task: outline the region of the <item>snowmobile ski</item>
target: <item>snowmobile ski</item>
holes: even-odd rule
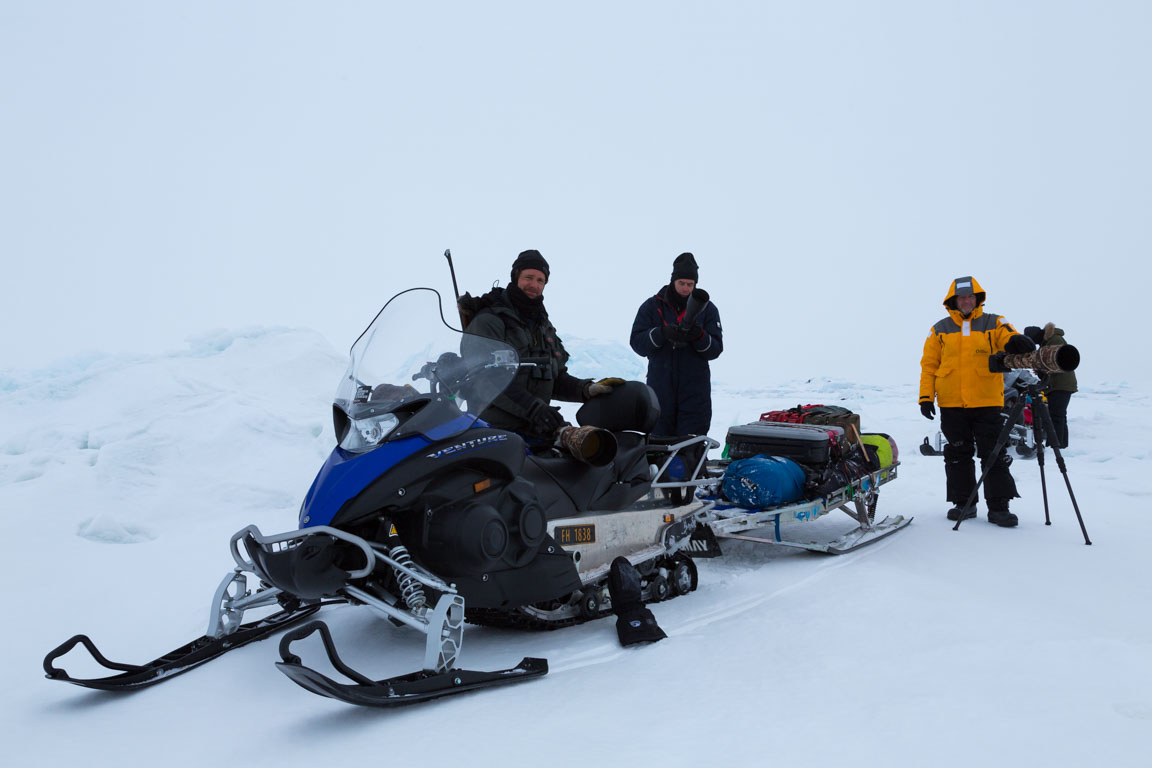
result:
[[[314,693],[359,706],[386,707],[406,705],[474,690],[521,681],[546,675],[548,671],[547,660],[526,657],[514,668],[488,672],[454,669],[438,672],[423,670],[382,680],[374,681],[344,663],[336,652],[329,629],[324,622],[314,621],[290,632],[283,637],[280,644],[281,661],[275,665],[295,683]],[[338,682],[315,670],[302,664],[300,657],[290,652],[291,643],[318,631],[331,665],[355,684]]]
[[[285,609],[264,618],[241,625],[232,633],[219,637],[204,635],[143,665],[136,665],[110,661],[97,648],[87,635],[77,634],[47,654],[44,660],[44,669],[48,678],[84,687],[103,690],[135,690],[165,681],[214,659],[229,651],[276,633],[316,613],[321,605],[309,605],[291,609]],[[106,668],[120,673],[100,678],[72,678],[64,669],[55,667],[53,662],[70,652],[77,644],[82,644],[97,663]]]

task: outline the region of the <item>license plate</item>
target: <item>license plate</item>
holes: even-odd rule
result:
[[[558,526],[554,532],[554,538],[561,546],[580,545],[593,543],[596,541],[595,528],[595,524],[579,524],[581,525]]]

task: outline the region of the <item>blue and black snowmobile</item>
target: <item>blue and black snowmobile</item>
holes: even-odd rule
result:
[[[654,393],[643,382],[628,382],[580,407],[576,426],[562,428],[554,446],[528,446],[519,434],[491,427],[479,417],[508,386],[524,362],[503,342],[460,332],[445,320],[438,292],[418,287],[392,297],[352,347],[350,364],[339,384],[333,407],[336,444],[301,504],[297,529],[269,536],[249,525],[232,536],[230,548],[236,566],[216,588],[206,635],[140,666],[108,661],[85,634],[73,637],[47,655],[43,666],[49,678],[97,689],[128,690],[158,683],[240,646],[295,625],[281,641],[279,669],[305,689],[358,705],[389,706],[545,675],[546,660],[526,658],[513,668],[484,673],[457,668],[466,623],[547,628],[594,619],[612,610],[607,584],[611,562],[622,555],[641,572],[644,601],[657,601],[695,589],[698,575],[686,549],[699,549],[709,530],[702,522],[713,502],[697,499],[696,487],[716,482],[705,471],[707,449],[719,445],[705,436],[661,439],[648,434],[659,413]],[[301,624],[324,606],[341,603],[366,606],[398,626],[405,625],[426,635],[422,669],[386,680],[372,680],[341,661],[327,625],[319,621]],[[352,682],[339,682],[303,664],[290,645],[318,631],[332,666]],[[116,673],[102,678],[73,678],[55,662],[82,643],[100,665]],[[256,609],[271,614],[245,623],[242,617]]]

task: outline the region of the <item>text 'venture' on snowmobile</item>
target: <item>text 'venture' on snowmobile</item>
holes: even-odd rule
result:
[[[426,635],[422,670],[386,680],[371,680],[342,662],[326,624],[313,621],[282,638],[280,670],[301,686],[327,696],[374,707],[401,704],[546,674],[546,661],[527,658],[514,667],[492,673],[457,669],[466,619],[483,624],[554,627],[602,616],[611,608],[606,588],[609,563],[623,555],[644,574],[644,600],[655,601],[696,588],[694,563],[682,552],[713,504],[697,499],[693,489],[708,481],[703,472],[706,451],[718,445],[704,436],[660,441],[647,435],[659,412],[653,392],[643,383],[630,382],[582,406],[576,421],[606,431],[591,442],[587,432],[562,444],[597,448],[577,458],[562,449],[529,451],[520,435],[489,426],[479,416],[502,395],[524,363],[504,343],[452,329],[444,319],[438,292],[420,287],[392,297],[353,346],[332,407],[336,444],[305,497],[296,530],[267,536],[251,525],[233,535],[230,546],[236,565],[217,590],[206,635],[143,666],[108,662],[85,635],[73,638],[46,656],[44,667],[50,678],[95,688],[126,689],[154,683],[302,620],[331,602],[364,605],[393,622]],[[291,643],[319,631],[332,666],[353,682],[337,682],[303,664]],[[101,664],[119,674],[93,679],[74,679],[54,663],[79,643]],[[281,609],[270,617],[243,624],[246,610],[273,605]],[[249,577],[259,582],[255,592],[248,589]]]

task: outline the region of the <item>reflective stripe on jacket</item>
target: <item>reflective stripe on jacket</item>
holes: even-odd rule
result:
[[[1007,340],[1018,332],[1000,316],[984,314],[982,306],[978,306],[966,320],[957,310],[949,310],[949,317],[943,319],[933,326],[923,348],[919,394],[919,402],[931,402],[934,398],[941,407],[1003,407],[1003,376],[989,371],[988,356],[1003,351]]]

